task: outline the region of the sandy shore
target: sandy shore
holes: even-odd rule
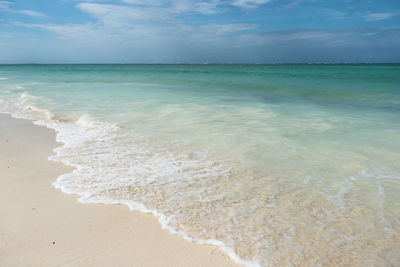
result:
[[[55,133],[47,128],[33,125],[31,121],[15,119],[4,115],[0,116],[0,266],[235,266],[228,256],[217,247],[202,245],[187,241],[162,229],[155,216],[131,211],[125,206],[93,204],[82,204],[77,201],[77,197],[65,194],[51,185],[58,175],[71,170],[66,166],[47,160],[48,156],[53,154],[52,149],[59,145],[55,141]]]

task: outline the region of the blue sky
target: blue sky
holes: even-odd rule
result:
[[[218,63],[298,63],[302,62],[309,63],[400,62],[400,0],[203,0],[85,0],[0,0],[0,63]]]

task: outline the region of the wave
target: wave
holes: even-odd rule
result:
[[[133,131],[126,131],[114,123],[103,122],[88,114],[70,119],[37,106],[38,98],[23,92],[16,100],[0,99],[0,111],[18,118],[26,118],[56,131],[56,139],[62,144],[49,159],[74,167],[74,171],[59,176],[53,185],[66,193],[78,195],[81,203],[126,204],[130,209],[152,214],[158,217],[161,225],[172,233],[181,235],[188,240],[221,247],[232,259],[246,266],[283,265],[291,261],[319,265],[327,264],[322,260],[330,257],[330,264],[334,265],[355,260],[372,265],[396,259],[396,242],[386,236],[397,234],[391,218],[385,215],[385,180],[397,179],[398,175],[385,173],[381,170],[364,169],[349,176],[337,177],[327,182],[316,172],[308,173],[302,170],[291,173],[297,175],[296,179],[290,180],[286,177],[276,179],[272,176],[261,178],[247,170],[238,170],[231,161],[216,158],[209,151],[189,150],[178,142],[171,144],[160,143],[152,137],[139,135]],[[342,164],[348,159],[336,158],[329,154],[317,153],[311,149],[283,142],[283,146],[297,156],[306,155],[324,168],[323,163],[330,165],[338,162]],[[365,188],[374,191],[372,205],[360,203]],[[361,246],[383,239],[388,244],[380,247],[367,246],[363,251]],[[360,252],[349,255],[348,251]],[[315,161],[323,157],[324,161]]]
[[[22,93],[16,101],[8,99],[1,99],[2,107],[0,113],[6,113],[16,118],[28,119],[33,120],[35,124],[43,126],[56,131],[56,141],[62,143],[61,147],[54,149],[55,155],[50,156],[49,160],[60,162],[68,166],[74,167],[74,171],[59,176],[53,185],[64,192],[79,196],[78,201],[82,203],[94,203],[127,205],[132,210],[153,214],[158,217],[160,223],[164,229],[168,229],[171,233],[181,235],[187,240],[220,247],[235,261],[246,266],[261,266],[260,264],[242,258],[236,253],[234,248],[217,239],[206,239],[192,237],[189,232],[180,229],[172,213],[168,215],[160,211],[150,202],[155,201],[159,204],[167,200],[156,196],[162,191],[158,190],[149,191],[149,185],[156,183],[160,186],[169,188],[169,198],[174,198],[189,185],[200,181],[206,177],[212,176],[216,179],[222,179],[228,177],[230,170],[229,165],[223,161],[209,158],[203,153],[188,155],[160,147],[154,151],[148,148],[154,144],[154,140],[124,132],[115,124],[111,123],[101,122],[86,114],[81,116],[75,120],[64,120],[47,109],[40,108],[33,104],[38,98],[26,93]],[[168,203],[178,205],[187,196],[182,196],[182,198]],[[139,195],[135,188],[143,192]]]

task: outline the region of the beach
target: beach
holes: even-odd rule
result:
[[[119,205],[83,204],[78,202],[76,196],[65,194],[51,186],[59,175],[72,171],[71,168],[47,159],[60,144],[55,142],[55,132],[42,126],[33,125],[32,121],[12,118],[6,115],[0,115],[0,221],[0,266],[237,266],[220,248],[191,242],[162,228],[157,217],[139,212],[130,211],[128,207]]]
[[[15,215],[6,220],[2,229],[22,224],[12,233],[25,236],[15,239],[11,233],[4,238],[8,247],[23,248],[18,242],[26,239],[23,229],[35,229],[35,249],[62,249],[60,264],[71,258],[90,266],[92,260],[111,265],[115,254],[118,260],[150,265],[154,259],[164,266],[193,265],[192,258],[199,258],[199,266],[213,265],[200,260],[211,260],[212,251],[223,252],[236,262],[248,266],[324,265],[333,266],[397,266],[400,261],[400,200],[400,115],[400,65],[162,65],[109,65],[62,64],[58,65],[0,65],[0,113],[27,120],[4,119],[1,131],[4,137],[3,169],[21,177],[14,182],[3,181],[2,203],[19,203],[17,207],[7,205],[2,213]],[[232,263],[219,253],[216,265]],[[17,170],[13,160],[26,160]],[[21,254],[7,251],[7,256]],[[39,181],[38,173],[44,173]],[[130,251],[139,251],[137,256]]]
[[[0,0],[0,266],[240,266],[253,267],[308,266],[360,267],[371,266],[400,266],[400,0],[357,0],[335,1],[298,0],[169,0],[58,0],[26,1]]]

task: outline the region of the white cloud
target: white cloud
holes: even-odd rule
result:
[[[232,24],[217,24],[189,25],[180,20],[179,16],[186,13],[199,12],[208,14],[215,12],[220,2],[217,0],[210,2],[210,6],[198,5],[205,2],[195,3],[189,10],[185,4],[189,5],[192,1],[175,1],[166,6],[150,6],[134,4],[132,0],[125,1],[131,1],[131,5],[119,5],[92,3],[87,2],[76,5],[77,8],[95,18],[95,22],[80,24],[18,24],[21,26],[33,28],[37,28],[55,33],[58,38],[70,40],[79,43],[88,43],[92,42],[104,45],[109,44],[117,45],[122,44],[130,45],[133,47],[147,47],[164,44],[167,46],[175,46],[181,43],[190,44],[191,47],[207,44],[215,44],[230,45],[234,42],[229,41],[235,33],[241,33],[257,28],[259,25],[242,23]],[[134,1],[138,4],[138,0]]]
[[[129,4],[135,4],[142,5],[146,3],[146,1],[140,0],[122,0],[122,2]]]
[[[42,13],[36,11],[23,9],[14,9],[10,7],[12,4],[12,2],[8,1],[0,1],[0,9],[4,11],[9,13],[20,14],[38,18],[44,17],[46,16]]]
[[[78,4],[76,7],[82,11],[89,14],[98,20],[105,24],[110,24],[119,25],[129,23],[136,21],[147,22],[157,22],[159,23],[173,20],[177,16],[186,13],[200,13],[205,15],[218,13],[219,12],[218,8],[221,3],[220,0],[214,0],[210,2],[199,2],[195,3],[190,0],[175,0],[164,5],[162,5],[160,1],[154,0],[149,2],[141,0],[123,0],[127,5],[105,4],[93,3],[87,2]]]
[[[31,10],[17,9],[18,10],[14,10],[11,12],[16,13],[26,15],[33,17],[42,18],[40,17],[44,17],[46,16],[42,13],[35,11]]]
[[[52,32],[58,35],[61,39],[76,40],[82,40],[95,38],[98,42],[101,36],[104,36],[105,32],[103,28],[99,27],[96,25],[91,23],[81,24],[67,24],[63,25],[51,24],[29,24],[17,23],[17,25],[29,28],[37,28]],[[106,35],[110,38],[109,34]]]
[[[261,5],[271,2],[273,0],[234,0],[232,4],[233,5],[244,8],[255,8]]]
[[[186,0],[173,0],[169,1],[155,0],[122,0],[122,2],[128,4],[137,6],[150,7],[157,7],[167,9],[176,13],[191,12],[196,13],[200,13],[206,15],[219,13],[220,12],[219,8],[225,3],[221,0],[202,1]]]
[[[364,19],[367,21],[379,21],[383,20],[388,19],[394,16],[394,14],[388,13],[370,13],[366,15],[365,14]]]
[[[110,62],[139,62],[156,63],[189,62],[194,63],[217,62],[327,62],[362,61],[366,55],[375,54],[370,51],[377,51],[376,47],[388,47],[392,49],[400,45],[400,28],[388,30],[355,29],[341,30],[299,30],[264,32],[249,32],[258,26],[251,24],[209,24],[197,26],[184,24],[178,21],[173,21],[159,25],[135,22],[116,27],[114,25],[99,23],[71,24],[58,25],[54,24],[19,24],[19,26],[41,29],[55,33],[60,40],[47,40],[42,44],[50,49],[58,49],[51,58],[52,62],[62,61],[71,62],[95,62],[99,63]],[[399,52],[396,57],[400,58]]]
[[[222,3],[218,0],[213,0],[215,1],[206,2],[202,2],[196,3],[196,7],[195,11],[196,11],[202,14],[215,14],[220,12],[219,7]]]
[[[345,40],[352,40],[356,33],[350,31],[345,33],[332,31],[317,30],[289,31],[283,32],[255,33],[249,32],[260,27],[256,24],[237,23],[233,24],[208,23],[200,25],[189,25],[179,18],[183,14],[190,14],[194,12],[200,12],[206,14],[212,14],[220,11],[219,6],[227,3],[220,0],[214,0],[210,2],[201,1],[196,3],[191,0],[172,0],[163,4],[158,0],[151,0],[152,5],[144,4],[144,0],[123,0],[126,4],[111,4],[91,3],[87,2],[76,5],[77,8],[95,18],[93,22],[82,24],[25,24],[20,26],[38,28],[55,33],[58,38],[72,40],[77,42],[116,43],[121,43],[145,47],[156,43],[166,45],[187,44],[193,47],[199,47],[206,44],[219,45],[229,47],[236,46],[263,45],[273,43],[298,43],[305,42],[314,43],[345,42]],[[260,5],[270,0],[235,0],[236,4],[248,7],[248,5]],[[392,14],[382,13],[370,13],[370,17],[376,19],[388,18]],[[359,36],[360,40],[369,34],[364,32]]]
[[[7,8],[8,8],[8,7],[11,3],[12,2],[6,1],[0,1],[0,9]]]
[[[159,13],[160,9],[156,8],[144,7],[135,7],[116,5],[107,4],[87,3],[81,3],[77,5],[80,10],[91,15],[100,21],[106,23],[119,24],[123,22],[131,22],[137,20],[150,20],[156,17],[159,17]]]
[[[240,24],[209,24],[200,26],[199,29],[201,32],[210,33],[212,32],[218,34],[225,34],[229,33],[245,31],[254,29],[258,28],[258,25],[254,24],[247,24],[244,23]]]
[[[39,29],[53,33],[37,41],[37,45],[33,45],[29,42],[15,42],[26,44],[28,48],[45,50],[54,48],[54,56],[60,56],[60,60],[91,62],[146,62],[247,62],[251,60],[255,62],[282,60],[293,60],[293,55],[300,61],[307,59],[307,54],[312,55],[320,53],[321,59],[331,52],[333,61],[336,57],[334,51],[340,54],[350,47],[354,53],[360,49],[374,47],[400,46],[400,28],[391,31],[360,29],[336,30],[301,30],[261,32],[260,25],[243,23],[215,23],[203,22],[203,24],[187,23],[183,18],[195,14],[214,14],[226,11],[234,5],[241,8],[255,8],[274,0],[197,0],[119,0],[119,4],[102,1],[80,0],[75,7],[94,18],[90,22],[73,24],[45,24],[36,23],[28,24],[18,23],[17,26]],[[358,13],[357,19],[368,19],[375,21],[390,18],[394,14],[384,13],[370,13],[366,15]],[[44,14],[30,10],[12,10],[28,16],[39,17]],[[12,6],[10,2],[0,0],[2,11]],[[36,31],[26,31],[32,32],[32,36],[36,36]],[[350,52],[342,54],[353,56]],[[27,40],[26,35],[20,40]],[[305,57],[297,57],[300,53]],[[199,22],[193,19],[189,22]]]
[[[161,6],[166,3],[164,2],[166,1],[158,0],[122,0],[123,3],[131,4],[136,5],[140,5],[157,6]]]

